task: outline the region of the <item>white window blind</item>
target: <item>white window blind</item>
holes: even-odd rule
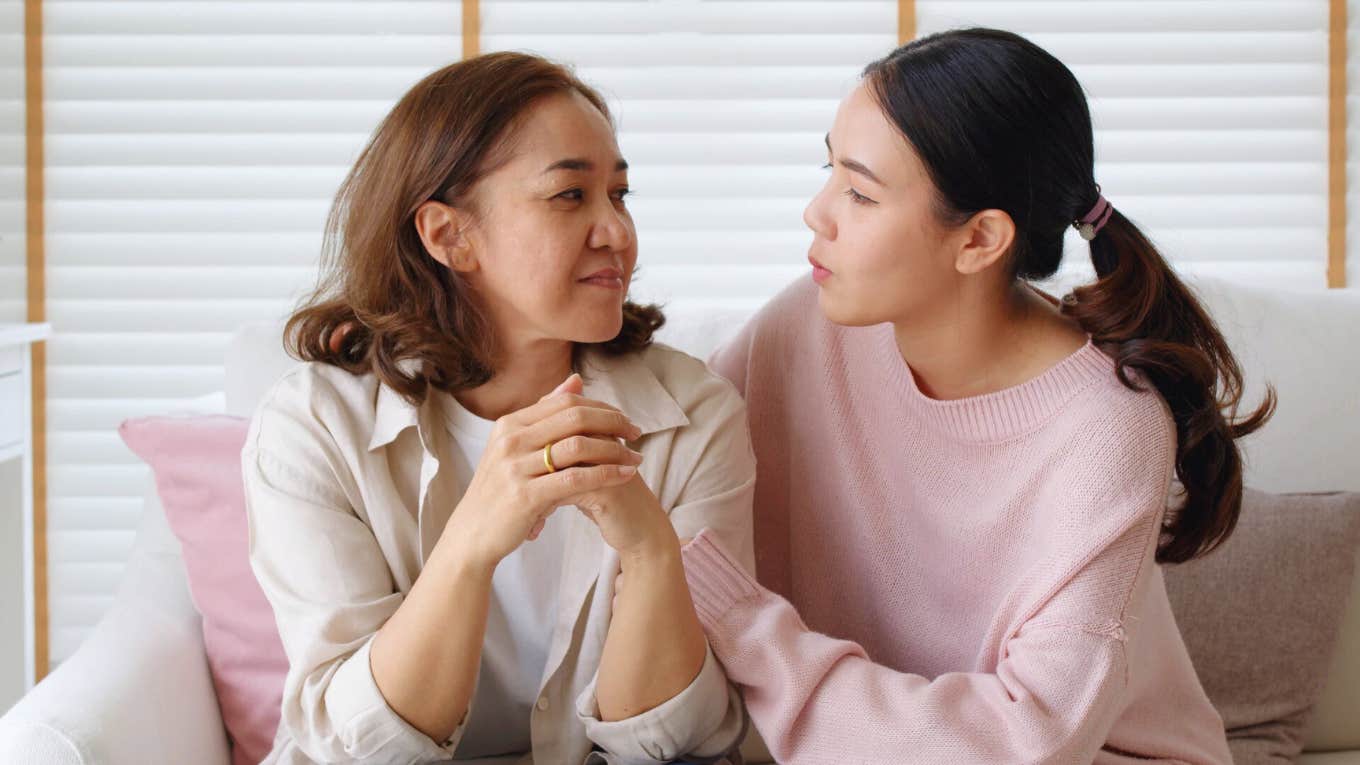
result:
[[[53,662],[69,656],[109,603],[131,544],[146,470],[122,444],[114,428],[126,417],[167,411],[183,398],[222,389],[222,359],[230,332],[243,321],[281,316],[313,280],[324,216],[334,191],[373,128],[401,94],[430,70],[461,57],[460,4],[454,0],[383,2],[81,2],[45,1],[46,55],[48,317],[55,331],[48,352],[50,635]]]
[[[921,35],[957,26],[982,25],[1014,30],[1044,47],[1067,64],[1088,91],[1096,132],[1096,177],[1110,201],[1141,226],[1179,269],[1268,285],[1318,288],[1326,286],[1327,168],[1328,1],[1318,0],[920,0],[917,16]],[[1086,244],[1071,232],[1064,266],[1090,270]]]
[[[25,132],[25,84],[23,23],[24,15],[22,0],[0,0],[0,324],[26,321],[26,277]]]

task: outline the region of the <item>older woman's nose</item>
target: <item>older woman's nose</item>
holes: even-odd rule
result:
[[[626,213],[616,209],[612,204],[601,208],[592,227],[589,246],[596,249],[605,248],[613,250],[623,250],[628,248],[633,244],[634,236],[632,227]]]

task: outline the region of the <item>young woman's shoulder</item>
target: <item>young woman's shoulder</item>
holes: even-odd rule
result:
[[[809,329],[829,330],[835,327],[824,317],[819,304],[819,287],[810,278],[800,277],[784,287],[752,316],[746,327],[767,335],[795,336]]]
[[[848,331],[826,319],[819,305],[818,287],[811,279],[803,277],[791,282],[753,314],[731,339],[727,340],[708,360],[713,369],[736,385],[744,396],[751,396],[753,384],[777,383],[786,376],[799,374],[802,366],[818,367],[823,354],[842,344]]]
[[[1176,426],[1169,407],[1155,387],[1137,371],[1129,371],[1128,378],[1138,387],[1134,390],[1123,384],[1116,375],[1115,361],[1101,354],[1107,361],[1107,373],[1070,403],[1076,415],[1070,420],[1071,438],[1079,441],[1081,448],[1077,450],[1094,474],[1106,476],[1103,480],[1110,481],[1137,476],[1147,477],[1154,485],[1161,481],[1161,474],[1171,468],[1176,452]]]

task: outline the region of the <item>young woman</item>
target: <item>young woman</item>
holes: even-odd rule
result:
[[[1014,34],[975,28],[925,37],[868,66],[861,85],[842,102],[827,138],[829,180],[807,208],[813,274],[774,299],[711,362],[745,394],[759,467],[756,501],[756,579],[716,536],[704,532],[683,550],[690,586],[712,647],[744,694],[754,724],[780,763],[1229,763],[1224,727],[1197,680],[1168,605],[1159,564],[1184,561],[1210,550],[1233,530],[1243,488],[1236,439],[1262,426],[1273,408],[1273,396],[1240,422],[1229,417],[1241,400],[1241,371],[1217,329],[1142,233],[1103,197],[1093,175],[1092,124],[1080,84],[1060,61]],[[1066,226],[1075,224],[1088,242],[1098,279],[1059,302],[1027,285],[1058,270]],[[1166,513],[1173,475],[1183,487]]]
[[[706,528],[750,562],[754,463],[742,400],[731,385],[688,356],[650,342],[661,312],[626,301],[638,245],[625,200],[628,178],[605,103],[560,66],[523,54],[495,54],[460,62],[429,75],[402,98],[380,126],[341,188],[329,220],[325,279],[284,331],[291,353],[302,360],[271,387],[253,416],[243,456],[253,569],[273,607],[289,665],[276,741],[267,762],[417,762],[498,757],[539,763],[662,762],[684,757],[720,759],[745,733],[744,709],[707,645],[685,582],[678,537]],[[631,588],[614,599],[613,581],[625,571]]]

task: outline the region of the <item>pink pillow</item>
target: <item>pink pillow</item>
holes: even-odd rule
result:
[[[170,527],[181,543],[191,596],[201,615],[206,654],[224,724],[233,744],[233,765],[257,764],[269,753],[279,721],[283,683],[288,667],[271,608],[249,566],[247,526],[240,458],[250,421],[225,414],[189,416],[155,416],[127,419],[118,429],[125,444],[152,468],[159,496]]]

